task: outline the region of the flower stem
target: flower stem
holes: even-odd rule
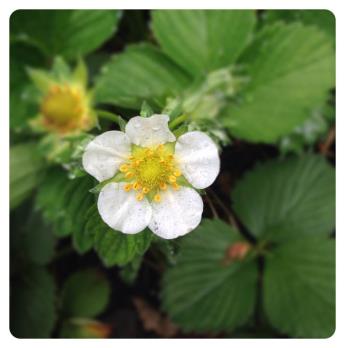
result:
[[[183,114],[181,115],[175,119],[170,122],[169,125],[170,129],[174,129],[179,125],[185,121],[188,117],[186,114]]]
[[[120,116],[108,111],[104,110],[95,110],[98,116],[98,117],[109,120],[118,124],[121,130],[123,131],[126,123],[124,119]]]
[[[117,124],[119,120],[118,119],[119,116],[108,111],[102,110],[96,110],[97,115],[101,118],[110,120],[116,122]]]

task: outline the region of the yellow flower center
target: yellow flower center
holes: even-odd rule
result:
[[[84,129],[89,121],[88,113],[89,113],[88,101],[83,90],[80,87],[67,85],[55,85],[50,88],[48,93],[43,100],[41,106],[41,111],[44,117],[45,124],[52,129],[61,133],[72,131],[76,129]]]
[[[140,201],[147,195],[156,202],[160,202],[161,200],[160,191],[164,191],[168,188],[169,184],[173,189],[178,190],[177,178],[181,176],[181,173],[178,167],[171,148],[167,145],[159,145],[158,147],[152,148],[146,148],[136,147],[126,163],[120,166],[120,170],[128,181],[128,184],[124,186],[125,191],[135,190],[138,191],[136,198]]]

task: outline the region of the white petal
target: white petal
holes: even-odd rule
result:
[[[146,147],[156,146],[168,142],[172,142],[176,140],[176,138],[173,133],[169,129],[168,124],[169,120],[169,116],[165,115],[154,115],[147,118],[137,116],[130,119],[126,126],[126,133],[130,139],[132,143],[139,146]]]
[[[103,181],[114,176],[119,167],[130,155],[131,147],[129,139],[124,132],[116,131],[108,131],[98,136],[88,144],[85,150],[82,161],[84,169],[91,175],[95,177],[99,181]]]
[[[152,209],[146,198],[141,201],[136,200],[136,191],[125,192],[124,187],[125,183],[108,183],[101,191],[98,200],[98,210],[104,222],[115,230],[128,234],[135,234],[145,229],[148,225],[151,219],[152,213]]]
[[[162,238],[169,239],[184,235],[196,228],[200,223],[203,210],[203,202],[199,194],[194,189],[186,187],[182,187],[177,192],[170,189],[161,193],[161,203],[152,202],[152,219],[149,225],[151,231]]]
[[[201,189],[208,187],[213,183],[220,171],[220,160],[217,146],[209,136],[202,132],[194,131],[185,134],[178,138],[175,148],[175,156],[179,164],[181,171],[190,184],[196,188]]]

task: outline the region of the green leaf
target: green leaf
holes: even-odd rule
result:
[[[258,166],[246,175],[237,185],[232,195],[235,211],[241,220],[256,238],[274,241],[291,240],[306,235],[329,235],[335,224],[335,171],[326,161],[323,157],[316,155],[305,155],[299,158],[293,158],[285,160],[274,160]]]
[[[308,237],[294,241],[278,247],[266,258],[264,277],[264,307],[271,324],[283,333],[298,337],[315,337],[320,338],[329,337],[335,332],[335,241],[321,237]]]
[[[86,227],[86,231],[93,231],[94,235],[94,247],[99,256],[106,267],[110,267],[116,265],[124,265],[133,260],[136,256],[143,255],[150,245],[152,237],[152,233],[148,230],[133,235],[125,234],[114,230],[107,226],[102,220],[98,212],[97,206],[94,204],[93,212],[89,212],[89,218]]]
[[[324,104],[330,88],[334,87],[334,49],[332,44],[328,39],[326,35],[315,27],[308,27],[298,24],[285,25],[281,23],[265,27],[257,36],[252,44],[245,52],[240,61],[247,70],[249,81],[236,102],[230,103],[228,107],[223,111],[222,120],[225,125],[233,135],[252,141],[275,142],[279,137],[287,134],[309,117],[310,110],[315,106]]]
[[[313,109],[309,117],[302,125],[295,128],[292,133],[288,135],[283,137],[279,142],[279,148],[281,153],[285,154],[291,152],[297,153],[301,154],[305,148],[312,148],[313,145],[329,131],[330,123],[334,121],[335,114],[334,108],[328,105],[324,105],[323,107],[320,107]]]
[[[96,81],[95,100],[100,103],[108,103],[128,108],[139,109],[145,100],[153,107],[160,107],[164,106],[166,97],[179,94],[188,83],[189,79],[175,64],[158,49],[151,45],[147,44],[136,44],[138,45],[127,46],[126,51],[113,57],[110,62],[103,67],[101,77]]]
[[[109,283],[104,274],[94,269],[89,269],[77,272],[68,277],[63,287],[62,296],[62,310],[67,317],[84,317],[91,318],[99,315],[104,311],[109,301],[111,288]]]
[[[134,283],[138,276],[142,262],[142,256],[139,256],[135,258],[130,262],[122,267],[119,273],[119,274],[121,278],[126,284],[131,285]]]
[[[315,25],[329,35],[329,37],[335,44],[335,16],[331,11],[327,10],[271,10],[267,11],[264,15],[264,19],[265,23],[271,23],[274,21],[281,20],[287,22],[287,23],[292,22],[300,21],[307,25]]]
[[[10,297],[10,329],[12,334],[18,338],[48,338],[51,334],[56,320],[55,307],[55,293],[56,291],[54,281],[50,274],[44,268],[35,266],[27,268],[20,276],[11,280]]]
[[[247,322],[254,309],[257,275],[256,263],[249,259],[228,263],[224,261],[227,250],[233,243],[239,240],[239,235],[229,226],[219,220],[205,220],[195,231],[181,240],[181,248],[177,260],[177,265],[167,271],[163,279],[163,306],[168,312],[172,320],[178,324],[184,331],[213,332],[229,331]]]
[[[73,232],[72,239],[74,248],[80,253],[82,254],[92,249],[94,244],[95,232],[93,225],[92,220],[97,212],[94,205],[91,205],[86,212],[83,212],[84,217],[84,221],[80,222],[80,224]]]
[[[13,227],[11,222],[11,232],[10,236],[11,240],[10,244],[11,250],[11,266],[13,266],[12,257],[19,258],[21,262],[26,266],[28,262],[40,265],[44,265],[50,262],[54,256],[55,246],[55,239],[49,226],[43,222],[39,212],[31,212],[27,219],[23,214],[22,211],[14,212],[13,219],[16,223]],[[24,208],[28,210],[28,207]]]
[[[10,27],[11,39],[25,42],[39,48],[47,57],[52,57],[60,55],[68,59],[76,58],[86,54],[96,49],[116,31],[121,12],[116,10],[18,10],[11,15],[10,22]]]
[[[180,65],[193,75],[202,75],[212,70],[233,64],[236,60],[249,41],[256,21],[254,11],[247,10],[160,10],[153,12],[153,30],[156,37],[162,48],[176,63]]]
[[[44,169],[45,163],[39,155],[37,150],[37,146],[33,143],[23,143],[11,147],[10,152],[10,205],[11,209],[16,207],[30,195],[36,186],[40,183]]]
[[[37,113],[36,99],[31,98],[30,87],[30,82],[26,70],[27,67],[38,67],[44,65],[44,58],[40,52],[34,47],[28,45],[17,43],[12,43],[10,46],[10,128],[18,133],[23,130],[27,125],[28,119]]]
[[[44,218],[49,222],[53,224],[55,234],[61,237],[69,235],[73,233],[83,226],[85,219],[85,214],[94,202],[94,197],[89,191],[94,185],[94,181],[89,176],[72,180],[67,177],[67,172],[54,168],[48,172],[38,192],[36,204],[42,212]]]

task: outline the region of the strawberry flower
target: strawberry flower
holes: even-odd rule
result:
[[[147,118],[138,116],[130,119],[125,128],[125,132],[117,131],[108,131],[98,136],[87,145],[83,157],[83,166],[85,170],[99,181],[104,183],[98,198],[98,210],[104,222],[114,229],[127,234],[135,234],[149,227],[151,231],[162,238],[169,239],[184,235],[196,228],[200,224],[203,208],[203,202],[199,194],[195,189],[203,189],[211,185],[218,175],[220,168],[220,161],[217,147],[210,137],[203,132],[195,131],[185,133],[177,139],[168,127],[169,117],[165,115],[154,115]]]

